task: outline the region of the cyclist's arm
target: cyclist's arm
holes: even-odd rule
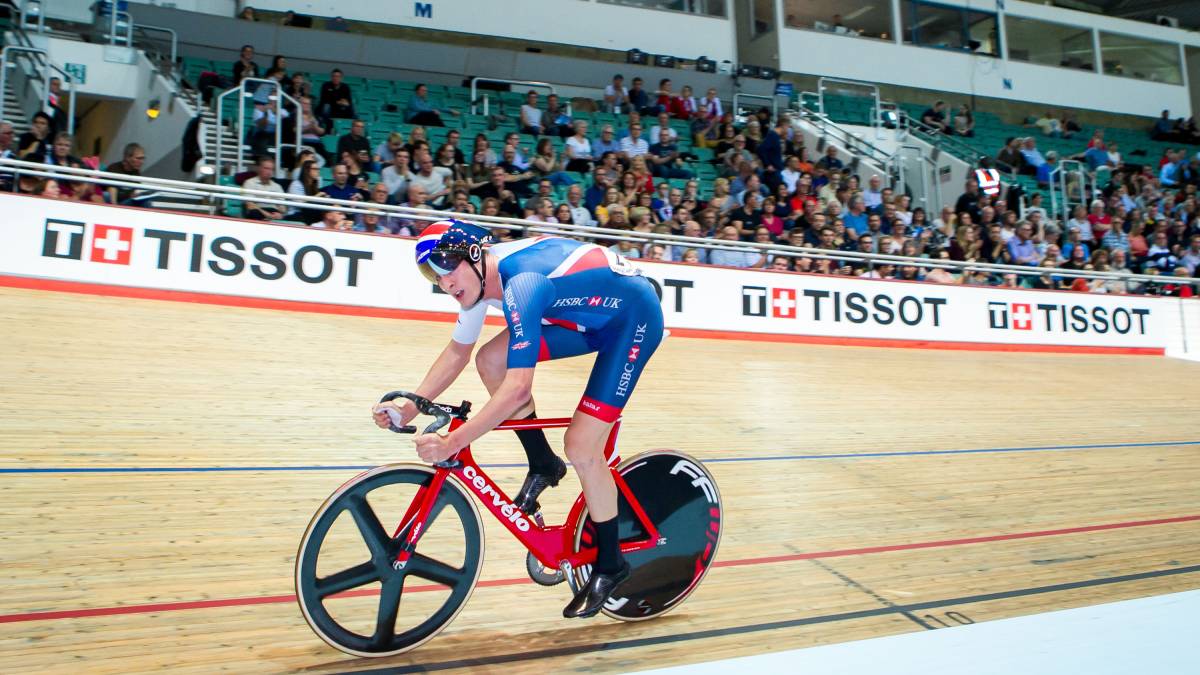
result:
[[[429,399],[434,399],[440,396],[457,378],[469,363],[474,345],[460,343],[452,339],[437,357],[422,381],[414,393]]]
[[[518,368],[509,368],[501,384],[488,401],[474,416],[449,435],[449,445],[456,450],[465,447],[494,428],[503,421],[507,419],[521,406],[528,402],[532,395],[532,387],[534,367]]]

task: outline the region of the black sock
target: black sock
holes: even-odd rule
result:
[[[530,471],[546,475],[554,475],[558,466],[557,457],[551,449],[544,432],[542,429],[526,429],[515,432],[522,445],[528,460]],[[536,419],[536,412],[530,414],[526,419]]]
[[[622,563],[618,534],[618,519],[614,517],[608,520],[600,522],[593,521],[595,527],[598,552],[594,569],[595,573],[611,574],[620,570]]]

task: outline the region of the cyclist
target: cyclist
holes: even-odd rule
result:
[[[561,237],[540,236],[484,247],[489,231],[461,221],[444,221],[427,226],[417,243],[416,262],[423,274],[462,306],[452,338],[414,392],[431,400],[439,396],[462,372],[480,335],[488,306],[502,309],[508,327],[480,349],[474,361],[491,398],[476,416],[448,435],[419,435],[415,440],[419,456],[427,462],[444,461],[507,418],[536,416],[531,390],[535,365],[541,361],[598,352],[593,370],[564,438],[565,452],[579,476],[596,534],[598,553],[589,581],[563,610],[564,617],[593,617],[631,571],[620,551],[617,524],[617,492],[604,453],[605,440],[663,335],[663,316],[657,295],[649,281],[619,256],[606,248]],[[528,513],[537,512],[539,494],[565,476],[566,467],[550,448],[542,429],[517,432],[531,466],[514,504]],[[389,407],[404,425],[418,414],[412,402],[402,399],[373,407],[375,424],[387,428]]]

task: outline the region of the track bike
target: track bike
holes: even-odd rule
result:
[[[383,657],[414,649],[434,637],[458,615],[478,583],[484,552],[484,530],[475,498],[527,549],[526,568],[532,581],[549,587],[566,581],[574,594],[587,583],[596,554],[594,529],[582,494],[577,497],[563,525],[545,525],[540,512],[531,515],[521,511],[476,462],[468,446],[446,461],[431,465],[411,463],[388,464],[363,472],[340,486],[316,511],[301,541],[295,563],[296,596],[305,619],[318,636],[335,648],[358,656]],[[601,610],[606,616],[623,621],[640,621],[660,616],[681,604],[698,586],[715,558],[722,534],[722,504],[714,478],[699,461],[675,450],[650,450],[622,462],[615,449],[621,419],[615,421],[604,451],[617,487],[620,546],[632,572]],[[472,404],[465,401],[457,406],[436,403],[413,393],[393,391],[381,398],[381,403],[403,397],[413,402],[420,413],[436,418],[423,433],[456,428],[466,420]],[[495,430],[552,429],[568,427],[571,418],[505,420]],[[390,534],[377,512],[390,508],[399,516]],[[389,426],[396,433],[416,433],[416,427]]]

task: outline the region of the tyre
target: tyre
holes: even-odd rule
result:
[[[383,657],[413,649],[432,638],[454,619],[470,597],[482,568],[484,541],[483,526],[475,502],[454,478],[446,478],[417,546],[404,569],[393,569],[393,562],[412,524],[395,531],[416,495],[430,484],[435,470],[420,464],[385,465],[364,473],[343,485],[319,507],[302,539],[296,558],[295,581],[297,598],[305,620],[317,635],[336,649],[358,656]]]
[[[626,621],[638,621],[657,617],[678,606],[698,587],[715,557],[720,542],[722,527],[722,509],[719,491],[712,476],[701,463],[685,454],[671,450],[652,450],[624,461],[618,469],[650,520],[655,523],[664,542],[653,549],[624,554],[632,569],[629,579],[622,583],[602,611],[611,618]],[[644,539],[646,534],[623,495],[618,493],[618,531],[622,542]],[[585,508],[576,527],[576,550],[594,546],[594,527]],[[576,588],[585,585],[590,574],[590,565],[573,571]]]

